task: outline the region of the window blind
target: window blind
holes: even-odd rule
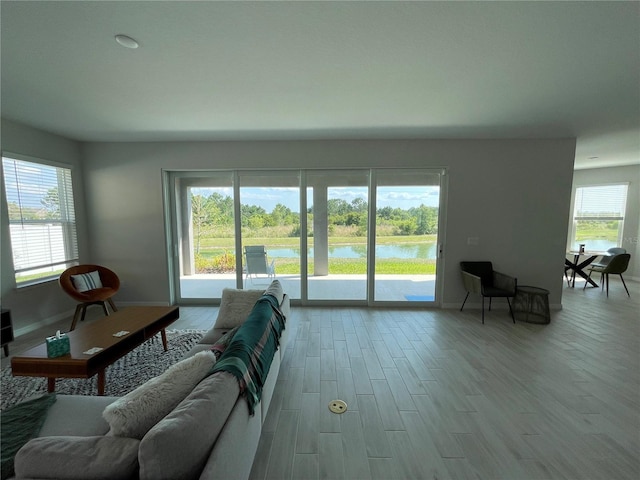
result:
[[[32,282],[55,276],[73,263],[77,263],[78,252],[71,169],[4,156],[2,160],[14,268],[17,283]]]
[[[612,185],[606,185],[577,187],[575,201],[574,216],[576,220],[623,220],[625,212],[628,184],[614,184]]]

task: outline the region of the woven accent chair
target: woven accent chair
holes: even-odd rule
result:
[[[602,266],[595,264],[589,267],[589,279],[593,272],[601,273],[601,288],[604,289],[606,283],[607,298],[609,294],[609,274],[615,274],[619,275],[628,296],[631,297],[622,275],[627,270],[630,260],[631,255],[626,253],[611,256],[606,265]],[[586,289],[587,281],[582,289]]]
[[[106,316],[110,314],[107,304],[108,303],[113,312],[118,311],[112,299],[119,289],[120,281],[118,277],[114,272],[103,266],[87,264],[70,267],[59,276],[59,284],[64,292],[66,293],[79,303],[76,308],[70,329],[70,332],[74,330],[78,320],[83,321],[85,317],[87,307],[91,305],[101,305]],[[88,289],[79,288],[79,281],[83,275],[90,275],[94,272],[98,272],[99,282],[97,285],[85,285]]]
[[[482,299],[482,322],[484,325],[484,301],[485,297],[489,297],[489,310],[491,310],[491,300],[495,297],[501,297],[506,298],[513,323],[515,323],[515,319],[509,298],[515,296],[517,287],[517,279],[502,273],[493,270],[492,263],[487,261],[462,261],[460,264],[463,283],[467,293],[460,310],[462,310],[470,294],[472,293],[481,295]]]

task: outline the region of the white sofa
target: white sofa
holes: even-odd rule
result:
[[[72,396],[58,395],[57,400],[49,409],[46,420],[37,437],[31,440],[19,450],[15,458],[16,479],[129,479],[134,478],[160,480],[225,478],[230,479],[245,479],[249,476],[261,433],[262,425],[267,414],[288,337],[288,331],[285,326],[263,387],[260,404],[256,406],[254,416],[250,415],[245,396],[241,395],[237,379],[231,374],[223,371],[204,377],[171,411],[140,438],[116,436],[103,416],[106,407],[117,401],[117,397]],[[183,360],[188,362],[201,352],[210,351],[213,344],[235,325],[243,323],[254,304],[266,291],[261,290],[240,290],[225,289],[219,313],[214,326]],[[266,290],[278,297],[281,311],[288,320],[290,312],[289,298],[283,293],[279,282],[275,280]]]

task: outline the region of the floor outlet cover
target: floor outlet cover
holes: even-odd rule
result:
[[[334,413],[339,414],[344,413],[347,409],[347,403],[341,400],[334,400],[330,402],[329,406],[329,410]]]

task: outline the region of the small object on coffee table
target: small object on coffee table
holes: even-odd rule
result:
[[[48,358],[56,358],[70,353],[70,342],[68,336],[58,330],[54,336],[48,337],[46,338],[47,354]]]

